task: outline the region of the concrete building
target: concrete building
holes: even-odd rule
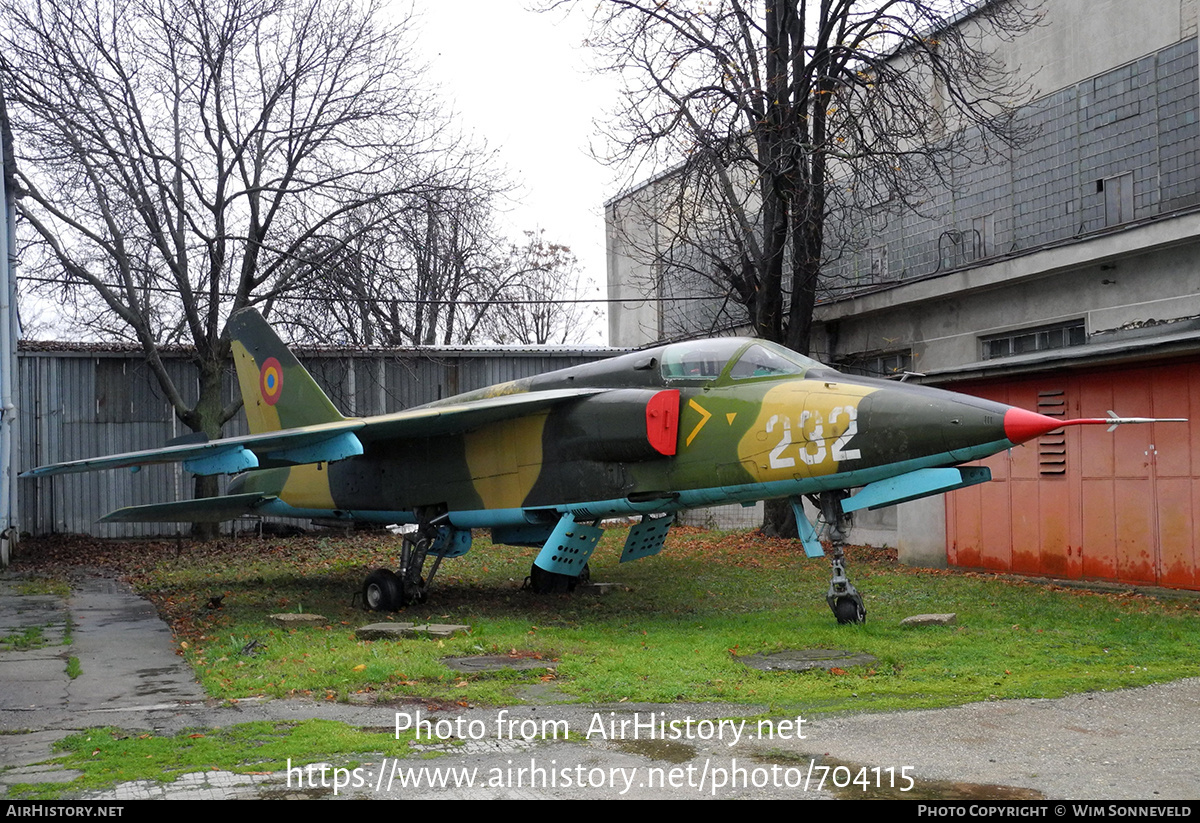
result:
[[[875,215],[870,240],[826,268],[832,280],[846,285],[819,305],[814,357],[863,373],[920,372],[920,380],[1064,417],[1103,416],[1110,408],[1126,416],[1200,417],[1200,102],[1196,0],[1112,1],[1046,0],[1042,25],[1011,42],[994,46],[1005,63],[1026,72],[1039,92],[1020,116],[1039,133],[1009,156],[963,169],[946,187],[934,191],[926,214]],[[1200,588],[1200,423],[1128,427],[1112,434],[1072,429],[989,460],[994,482],[910,504],[871,524],[871,539],[900,545],[902,559],[913,562]],[[622,213],[629,199],[655,197],[653,182],[610,203],[610,296],[629,297],[648,273],[647,262],[622,259]],[[672,333],[657,306],[644,307],[610,321],[613,345],[640,344],[635,332]]]

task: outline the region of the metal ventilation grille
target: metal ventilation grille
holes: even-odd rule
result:
[[[1066,473],[1066,444],[1065,429],[1058,428],[1038,438],[1039,473],[1043,475],[1061,475]],[[1047,390],[1038,392],[1038,412],[1048,417],[1066,419],[1066,402],[1064,390]]]

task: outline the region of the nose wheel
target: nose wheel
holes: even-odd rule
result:
[[[861,596],[846,576],[844,564],[844,552],[840,544],[833,544],[832,573],[829,591],[826,599],[839,624],[865,623],[865,610]]]
[[[848,579],[845,568],[844,544],[853,525],[852,515],[844,513],[841,506],[841,500],[847,493],[843,491],[823,492],[819,497],[819,504],[823,519],[827,526],[827,533],[831,541],[831,580],[826,599],[839,624],[860,624],[865,622],[865,609],[862,596]]]
[[[861,596],[846,575],[844,565],[844,553],[840,544],[834,544],[833,549],[831,583],[826,599],[839,624],[865,623],[865,610]]]
[[[865,613],[862,606],[859,602],[848,597],[844,597],[837,600],[833,609],[838,623],[842,625],[865,622]]]

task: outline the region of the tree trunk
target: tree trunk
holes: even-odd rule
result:
[[[224,405],[222,400],[223,360],[215,363],[209,358],[199,362],[199,397],[194,407],[186,416],[182,416],[183,421],[196,432],[202,432],[211,439],[219,439],[224,421]],[[219,480],[216,475],[195,475],[193,495],[196,499],[220,496]],[[205,541],[215,540],[220,534],[219,523],[193,523],[191,533],[194,538]]]
[[[764,518],[761,532],[764,536],[796,539],[799,537],[797,524],[789,500],[769,500],[764,502]]]

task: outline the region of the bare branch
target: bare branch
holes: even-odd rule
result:
[[[181,421],[214,436],[232,411],[221,405],[220,384],[230,345],[221,334],[226,316],[238,307],[277,299],[296,287],[310,250],[351,214],[398,214],[410,207],[411,199],[445,187],[429,173],[434,158],[450,149],[425,89],[421,66],[413,59],[409,19],[383,16],[374,0],[54,0],[0,0],[6,22],[0,35],[5,58],[0,70],[11,108],[20,178],[28,194],[18,203],[23,224],[35,237],[32,273],[60,279],[77,322],[140,341]],[[165,342],[189,343],[201,372],[200,399],[190,404],[157,362],[156,347]],[[91,289],[102,301],[80,299],[82,289]]]
[[[1030,91],[1006,73],[989,51],[987,44],[1016,35],[1037,23],[1036,0],[790,0],[687,2],[608,0],[594,9],[591,42],[625,83],[625,101],[608,131],[611,162],[659,173],[655,181],[623,198],[623,243],[656,277],[644,287],[659,294],[714,297],[715,314],[680,319],[681,327],[663,326],[665,333],[698,332],[719,322],[749,324],[758,334],[806,353],[823,266],[854,241],[863,216],[882,209],[920,208],[930,184],[946,180],[956,164],[1016,145],[1029,136],[1011,114]],[[731,303],[745,308],[730,315]],[[667,304],[663,322],[674,313]]]

